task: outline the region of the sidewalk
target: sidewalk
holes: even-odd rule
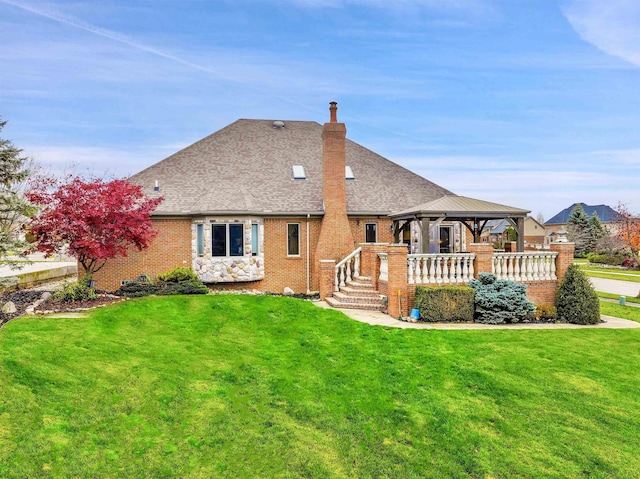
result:
[[[564,323],[545,323],[541,324],[529,323],[523,323],[496,325],[473,323],[411,323],[398,320],[378,311],[372,311],[348,309],[336,309],[354,320],[368,324],[409,329],[466,330],[516,329],[583,329],[587,328],[606,329],[623,329],[640,328],[640,323],[628,320],[603,315],[601,318],[605,323],[594,325],[579,325]],[[335,309],[323,301],[314,301],[313,303],[319,307],[327,309]]]

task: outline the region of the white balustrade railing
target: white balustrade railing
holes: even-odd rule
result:
[[[466,284],[474,277],[474,267],[473,263],[475,258],[475,253],[455,253],[453,254],[410,254],[407,261],[408,279],[408,284]]]
[[[380,267],[379,280],[382,281],[388,281],[388,254],[386,253],[378,253],[378,256],[380,260]]]
[[[345,286],[346,282],[352,280],[354,276],[359,276],[360,272],[360,258],[361,248],[357,248],[345,258],[336,264],[335,269],[334,290],[337,292],[340,286]]]
[[[520,282],[527,281],[534,281],[557,280],[556,271],[556,262],[557,252],[518,252],[516,253],[494,253],[492,260],[492,272],[498,279],[502,279]]]

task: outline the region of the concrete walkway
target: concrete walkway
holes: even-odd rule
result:
[[[640,283],[620,280],[615,280],[599,278],[595,278],[589,277],[590,280],[596,290],[602,292],[627,296],[636,297],[640,294]]]
[[[544,324],[526,323],[495,325],[472,323],[413,323],[400,321],[386,314],[376,311],[372,311],[348,309],[336,309],[352,319],[361,322],[373,325],[410,329],[467,330],[513,329],[582,329],[586,328],[607,329],[623,329],[640,328],[640,323],[628,320],[603,315],[601,318],[605,323],[594,325],[579,325],[563,323]],[[314,304],[325,309],[335,309],[323,301],[314,301]]]
[[[69,277],[73,278],[77,276],[77,261],[47,261],[45,262],[39,262],[25,263],[23,267],[19,269],[11,269],[8,265],[0,266],[0,281],[6,288],[17,287],[23,288],[42,283],[59,280]]]

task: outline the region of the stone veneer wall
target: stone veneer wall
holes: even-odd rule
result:
[[[238,221],[234,220],[214,219],[209,219],[192,223],[191,228],[191,246],[192,266],[194,271],[200,280],[205,283],[228,283],[258,281],[264,279],[265,275],[264,262],[264,225],[262,219],[252,218],[245,218]],[[211,224],[244,224],[244,240],[245,250],[243,256],[223,257],[212,257],[211,252],[212,248],[211,229]],[[203,224],[204,255],[197,255],[197,224]],[[252,239],[252,224],[258,224],[258,254],[253,256],[251,251]]]

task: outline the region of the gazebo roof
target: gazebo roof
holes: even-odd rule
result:
[[[451,195],[447,195],[435,200],[389,215],[393,219],[397,220],[419,218],[419,217],[430,218],[445,218],[458,220],[462,218],[468,219],[472,218],[485,219],[497,219],[515,217],[524,217],[531,211],[495,203],[463,196]]]

